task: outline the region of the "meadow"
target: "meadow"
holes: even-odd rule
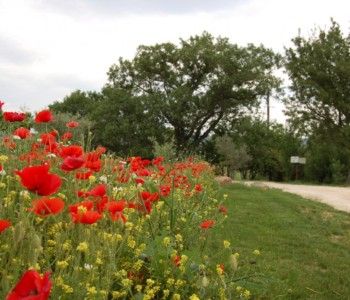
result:
[[[88,136],[78,134],[79,123],[73,120],[61,126],[64,130],[56,130],[53,125],[54,116],[50,110],[42,110],[33,118],[28,114],[3,111],[0,166],[0,298],[8,300],[83,299],[191,299],[346,299],[349,295],[350,252],[350,216],[324,205],[276,190],[246,187],[238,184],[221,186],[216,182],[212,166],[201,160],[191,157],[171,163],[160,157],[149,159],[138,157],[120,158],[103,147],[91,148]]]
[[[223,187],[222,192],[228,194],[228,199],[225,204],[230,214],[224,228],[212,242],[213,249],[222,235],[230,240],[235,250],[245,257],[254,249],[258,249],[261,253],[257,264],[254,260],[245,262],[255,271],[255,275],[242,281],[257,299],[349,299],[350,295],[350,215],[336,210],[326,205],[309,200],[275,189],[247,187],[239,184]]]
[[[91,150],[86,136],[77,134],[79,123],[73,120],[66,123],[62,132],[52,127],[54,116],[50,110],[42,110],[32,119],[29,114],[14,112],[3,112],[2,128],[0,194],[0,298],[9,300],[20,299],[178,299],[241,298],[249,299],[252,293],[243,286],[239,286],[231,279],[239,275],[239,254],[232,251],[229,240],[218,241],[220,249],[212,253],[208,245],[214,233],[213,229],[222,227],[227,217],[227,208],[222,204],[226,196],[220,194],[209,163],[191,158],[175,163],[167,163],[163,157],[156,157],[151,160],[139,157],[119,158],[102,146]]]

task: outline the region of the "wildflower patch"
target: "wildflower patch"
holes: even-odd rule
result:
[[[27,114],[14,112],[3,112],[3,121],[7,128],[7,133],[2,137],[0,157],[1,168],[0,179],[0,299],[23,299],[36,296],[41,299],[215,299],[249,298],[250,294],[246,289],[236,286],[233,279],[239,267],[239,260],[228,240],[224,240],[215,254],[208,252],[207,241],[228,216],[223,200],[217,197],[217,186],[209,164],[191,159],[169,165],[161,156],[150,160],[139,157],[131,157],[124,160],[109,154],[105,148],[88,149],[88,145],[80,144],[74,131],[80,124],[73,120],[66,124],[68,131],[61,133],[50,126],[54,116],[48,109],[37,113],[33,121]],[[35,124],[37,130],[30,130],[29,124]]]

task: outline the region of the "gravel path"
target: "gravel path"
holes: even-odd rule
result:
[[[300,185],[280,183],[273,182],[257,181],[246,181],[245,184],[255,186],[263,186],[267,187],[280,189],[284,191],[296,194],[308,199],[314,200],[325,203],[339,210],[350,212],[350,188],[344,187],[317,186],[313,185]]]

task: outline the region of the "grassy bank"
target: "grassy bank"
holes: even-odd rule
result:
[[[213,250],[222,239],[229,237],[232,244],[242,259],[241,266],[247,270],[247,277],[240,281],[247,286],[258,299],[350,299],[350,215],[336,210],[326,205],[304,199],[300,197],[273,189],[250,188],[238,184],[229,186],[223,188],[222,192],[228,194],[228,198],[226,202],[229,212],[229,217],[223,229],[218,231],[212,242]],[[247,259],[255,249],[260,249],[261,255],[256,259]]]

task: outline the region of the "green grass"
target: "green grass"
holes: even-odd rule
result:
[[[248,268],[253,276],[246,283],[256,299],[350,299],[350,214],[338,211],[326,205],[301,198],[297,196],[274,189],[252,188],[237,184],[224,187],[222,192],[229,194],[226,203],[229,210],[229,216],[223,229],[217,232],[212,244],[217,245],[224,239],[229,239],[235,250],[240,253],[243,261],[242,269],[251,264]],[[244,257],[251,257],[253,249],[259,249],[261,254],[256,261],[251,259],[244,262]]]

